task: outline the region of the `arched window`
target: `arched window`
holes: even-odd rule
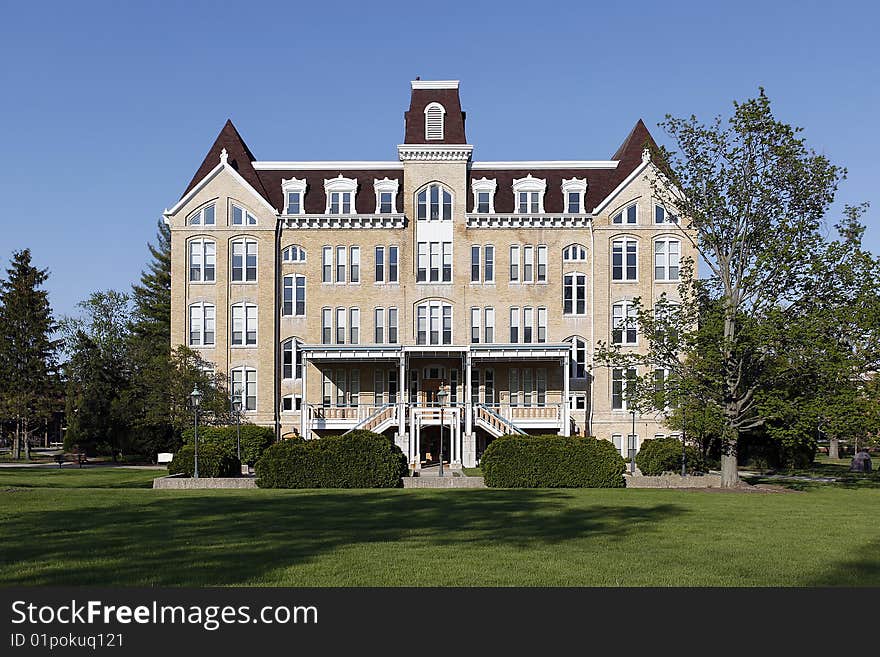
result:
[[[563,262],[585,262],[587,258],[587,252],[586,247],[580,244],[571,244],[563,249]]]
[[[233,399],[240,398],[242,402],[242,410],[247,411],[255,411],[257,408],[257,369],[246,367],[238,367],[231,370],[231,391]]]
[[[582,379],[587,377],[587,354],[586,341],[582,338],[578,336],[574,336],[564,341],[571,344],[569,378]]]
[[[447,345],[452,344],[452,304],[444,300],[427,300],[418,303],[415,308],[416,326],[416,345]]]
[[[306,277],[302,275],[287,275],[283,277],[282,294],[282,316],[294,316],[301,317],[305,316],[306,308]]]
[[[282,261],[290,263],[302,263],[306,261],[306,253],[305,249],[298,245],[292,245],[282,249]]]
[[[444,139],[444,123],[445,109],[440,103],[432,102],[425,107],[425,130],[426,140],[440,140]]]
[[[347,215],[356,213],[355,208],[355,196],[357,188],[357,179],[353,178],[344,178],[341,173],[337,178],[325,179],[324,183],[326,198],[326,203],[325,214],[340,214]]]
[[[215,225],[215,204],[211,203],[195,212],[188,217],[187,222],[188,225],[198,225],[211,226]]]
[[[237,205],[233,204],[232,207],[232,225],[246,225],[250,226],[257,225],[257,221],[256,217],[246,210]]]
[[[234,240],[231,244],[231,256],[232,260],[231,273],[231,278],[232,282],[255,282],[257,279],[257,241],[250,239]]]
[[[679,281],[681,242],[677,239],[669,238],[660,238],[654,241],[655,281]]]
[[[586,315],[586,275],[579,272],[566,273],[563,277],[563,314],[568,315]]]
[[[231,306],[232,316],[232,329],[231,342],[232,346],[256,346],[257,342],[257,307],[255,304],[243,303],[238,303]]]
[[[436,221],[440,220],[447,221],[451,221],[452,217],[452,193],[439,183],[433,183],[420,190],[417,194],[417,219],[420,221]]]
[[[632,225],[637,224],[637,203],[633,203],[619,212],[612,217],[612,224],[628,224]]]
[[[632,301],[624,300],[613,304],[612,309],[612,343],[622,345],[633,345],[637,344],[636,310]]]
[[[282,379],[289,380],[302,378],[302,363],[300,346],[301,342],[297,338],[292,338],[282,342]]]
[[[215,343],[216,310],[214,305],[210,303],[199,302],[189,306],[189,345],[192,347],[213,347]]]
[[[198,238],[189,241],[189,269],[190,273],[189,280],[192,282],[201,282],[212,283],[215,281],[216,259],[216,243],[212,240],[202,238]]]
[[[637,281],[638,277],[637,256],[637,241],[632,238],[622,237],[612,240],[612,281]]]

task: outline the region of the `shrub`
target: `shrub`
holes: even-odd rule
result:
[[[660,475],[666,472],[681,473],[682,444],[680,439],[668,437],[666,438],[648,439],[643,442],[639,451],[636,456],[636,464],[643,475],[652,476]],[[686,473],[692,474],[705,472],[705,467],[699,451],[692,446],[686,446]]]
[[[343,436],[326,437],[313,440],[295,439],[285,440],[269,447],[257,462],[255,468],[257,486],[264,488],[387,488],[400,487],[408,469],[404,453],[388,437],[368,431],[357,430]]]
[[[509,435],[496,439],[488,446],[481,459],[481,466],[487,486],[513,488],[566,487],[578,488],[625,487],[623,475],[625,468],[623,459],[610,441],[586,437],[535,436]]]
[[[271,428],[250,424],[241,424],[241,462],[253,465],[274,441],[274,432]],[[230,426],[207,426],[199,428],[199,446],[207,444],[214,444],[233,457],[237,457],[236,428],[235,424]],[[194,428],[188,428],[183,433],[183,440],[185,445],[193,444]]]
[[[208,443],[202,444],[200,439],[199,448],[199,477],[230,477],[240,475],[242,466],[235,456],[228,453],[216,445]],[[193,445],[185,445],[176,452],[172,461],[168,467],[169,474],[181,474],[191,478],[194,474],[194,455],[195,451]]]

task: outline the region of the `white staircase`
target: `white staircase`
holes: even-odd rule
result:
[[[475,406],[474,423],[496,437],[511,434],[517,434],[523,435],[527,434],[514,423],[483,404],[478,404]]]
[[[397,404],[393,403],[388,403],[378,407],[365,418],[343,434],[344,435],[356,430],[365,430],[377,433],[381,433],[390,427],[395,425],[397,421]]]

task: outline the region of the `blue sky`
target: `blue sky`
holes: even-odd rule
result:
[[[469,139],[479,159],[608,159],[640,116],[661,143],[665,139],[657,124],[666,113],[711,118],[765,87],[779,119],[804,127],[808,144],[850,170],[837,203],[871,201],[867,243],[880,254],[880,170],[876,122],[880,119],[880,48],[875,34],[880,12],[873,3],[764,2],[504,2],[428,3],[166,2],[49,3],[0,0],[0,211],[0,267],[14,250],[30,246],[37,263],[50,269],[49,291],[57,314],[71,313],[76,303],[96,289],[126,289],[140,276],[160,213],[177,200],[228,116],[259,159],[395,159],[412,79],[460,79]]]

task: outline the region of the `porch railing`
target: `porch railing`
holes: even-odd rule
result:
[[[539,406],[527,406],[504,404],[480,404],[489,409],[504,419],[514,423],[526,421],[545,421],[549,423],[561,423],[562,419],[562,403],[552,403]]]

